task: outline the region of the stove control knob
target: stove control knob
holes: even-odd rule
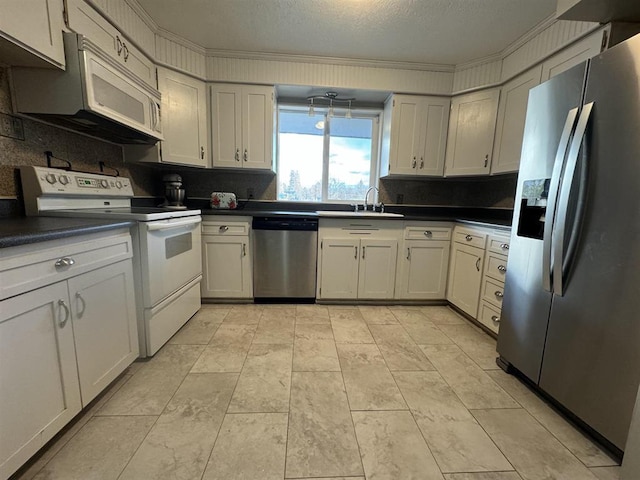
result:
[[[57,182],[55,175],[52,173],[48,173],[45,178],[48,183],[53,184]]]
[[[116,188],[121,189],[123,186],[121,181],[117,180],[116,180],[115,184]]]
[[[108,184],[107,180],[104,180],[104,179],[100,181],[100,184],[102,188],[108,188]]]
[[[70,181],[68,176],[64,175],[60,175],[58,179],[59,182],[63,185],[67,185],[69,182]]]

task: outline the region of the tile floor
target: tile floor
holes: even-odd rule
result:
[[[138,361],[17,475],[15,479],[107,480],[178,479],[190,480],[277,479],[337,479],[558,480],[618,479],[618,465],[518,380],[500,371],[495,364],[495,341],[446,307],[278,305],[206,305],[151,361]]]

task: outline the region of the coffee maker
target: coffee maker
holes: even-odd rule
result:
[[[176,174],[168,174],[163,176],[163,181],[165,185],[165,202],[162,206],[169,209],[175,209],[180,210],[188,208],[183,204],[185,197],[185,190],[182,186],[182,179],[180,175]]]

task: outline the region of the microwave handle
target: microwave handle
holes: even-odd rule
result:
[[[148,231],[152,231],[167,230],[201,223],[201,218],[197,216],[197,218],[185,220],[183,221],[170,223],[158,222],[157,223],[151,222],[147,226]]]
[[[150,98],[149,101],[150,101],[151,113],[151,127],[154,131],[155,130],[157,123],[157,109],[156,111],[157,106],[155,101],[153,100],[155,99]]]

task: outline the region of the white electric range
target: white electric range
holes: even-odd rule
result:
[[[20,168],[26,214],[31,216],[35,215],[125,219],[137,221],[137,226],[131,229],[133,248],[133,267],[135,284],[140,353],[142,357],[153,356],[181,326],[199,310],[201,304],[200,287],[202,276],[200,210],[131,207],[133,192],[130,180],[126,178],[70,171],[52,168],[26,166]]]

